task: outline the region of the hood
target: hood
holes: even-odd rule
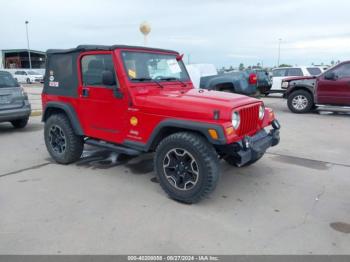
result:
[[[248,104],[259,103],[259,100],[246,96],[237,94],[201,89],[188,89],[183,91],[179,90],[165,90],[167,89],[159,90],[160,91],[144,96],[138,96],[138,104],[142,109],[142,110],[152,114],[171,116],[180,118],[203,119],[213,119],[214,111],[220,110],[220,120],[230,120],[231,118],[232,109],[247,105]]]
[[[295,77],[289,77],[282,80],[282,81],[286,81],[301,80],[314,79],[317,77],[315,76],[297,76]]]

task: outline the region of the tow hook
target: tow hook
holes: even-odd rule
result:
[[[272,126],[275,130],[279,130],[281,126],[279,122],[277,121],[279,120],[273,120],[272,122]]]

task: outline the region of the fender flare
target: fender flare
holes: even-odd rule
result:
[[[65,112],[70,121],[75,133],[82,136],[84,135],[83,128],[82,130],[81,125],[76,113],[73,107],[69,104],[61,102],[48,102],[45,107],[42,118],[43,123],[44,122],[47,120],[49,109],[59,109]]]
[[[185,130],[198,132],[205,136],[211,144],[221,145],[226,144],[226,139],[223,128],[220,125],[208,123],[196,122],[186,120],[172,119],[168,119],[162,121],[155,127],[148,140],[146,144],[140,142],[129,140],[125,140],[124,145],[133,148],[146,152],[150,150],[153,143],[164,128],[180,128]],[[208,132],[208,129],[215,129],[218,135],[218,139],[215,140],[211,138]]]
[[[304,90],[310,92],[313,98],[314,98],[314,88],[310,86],[304,85],[294,85],[294,86],[286,91],[284,96],[285,96],[287,99],[290,94],[291,94],[295,91],[300,90]]]

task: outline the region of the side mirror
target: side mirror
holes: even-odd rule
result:
[[[102,81],[103,85],[109,86],[113,86],[116,85],[115,77],[114,76],[113,72],[109,71],[103,71],[102,74]]]
[[[327,72],[324,76],[325,79],[328,80],[336,80],[336,78],[337,78],[335,73],[333,72]]]

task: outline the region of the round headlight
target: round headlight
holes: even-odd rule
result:
[[[265,107],[262,103],[262,105],[260,105],[259,110],[259,118],[261,121],[264,117],[265,111]]]
[[[232,124],[234,128],[235,129],[237,130],[240,124],[240,117],[239,113],[235,111],[235,112],[232,113]]]

